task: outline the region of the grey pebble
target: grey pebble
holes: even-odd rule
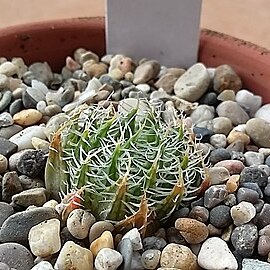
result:
[[[220,102],[217,99],[217,93],[213,92],[208,92],[200,98],[199,101],[200,104],[205,104],[211,106],[218,106],[216,105]]]
[[[39,101],[40,100],[36,101],[29,93],[30,92],[26,90],[22,92],[22,96],[21,96],[23,107],[27,109],[30,108],[36,108],[37,104]]]
[[[175,227],[171,227],[166,230],[166,234],[168,243],[174,243],[182,245],[186,245],[187,244],[184,238],[179,231],[179,229],[178,231]]]
[[[231,236],[231,241],[237,253],[239,254],[243,257],[249,257],[253,255],[254,251],[258,238],[258,232],[257,227],[253,224],[245,224],[240,226],[239,226],[234,229]]]
[[[231,207],[237,204],[237,199],[235,195],[236,194],[230,193],[232,194],[228,194],[228,195],[223,202],[224,204],[225,205]]]
[[[215,134],[211,136],[210,141],[211,145],[215,147],[216,148],[225,148],[227,144],[227,139],[225,135],[223,134]]]
[[[122,239],[119,243],[117,247],[117,251],[119,251],[123,258],[122,270],[130,270],[131,268],[132,261],[133,255],[133,250],[132,243],[130,239],[126,238],[127,239]]]
[[[5,263],[4,262],[0,262],[0,270],[11,270],[11,268]],[[14,269],[14,268],[13,267],[13,269]]]
[[[256,183],[260,186],[258,187],[265,187],[268,181],[268,178],[266,173],[262,170],[256,167],[245,167],[240,174],[240,184],[248,182]]]
[[[115,91],[121,88],[122,86],[122,85],[119,81],[114,79],[110,76],[106,74],[102,75],[99,79],[99,80],[102,85],[106,84],[112,86],[114,91]],[[135,89],[135,86],[134,87]]]
[[[257,225],[259,229],[261,229],[270,224],[270,204],[266,203],[264,203],[263,207],[259,214],[258,213],[257,221]]]
[[[30,177],[34,177],[38,176],[40,172],[44,170],[47,158],[47,154],[46,151],[40,150],[34,150],[30,149],[25,151],[24,152],[20,157],[17,163],[16,167],[19,172]]]
[[[11,200],[12,196],[22,191],[23,189],[18,176],[16,172],[14,171],[10,171],[12,172],[6,172],[3,177],[2,182],[2,200],[6,202],[11,202]]]
[[[257,259],[254,259],[244,258],[242,262],[242,270],[270,270],[270,264],[268,262],[264,262]]]
[[[201,141],[200,142],[204,143],[208,143],[209,142],[211,137],[214,133],[213,131],[206,128],[203,128],[195,126],[193,127],[193,131],[197,139]]]
[[[190,212],[188,217],[191,218],[192,218],[204,223],[207,222],[207,221],[209,217],[209,210],[207,208],[200,206],[196,206],[192,208]]]
[[[23,244],[28,244],[28,234],[31,228],[36,225],[46,220],[54,218],[59,218],[58,214],[54,209],[45,207],[38,207],[31,209],[16,213],[7,218],[3,224],[0,231],[0,241],[4,243],[7,242],[15,242]]]
[[[22,99],[17,99],[15,100],[11,103],[9,107],[9,111],[12,116],[14,115],[23,109],[23,103]]]
[[[30,83],[33,79],[35,79],[42,82],[46,85],[48,86],[53,79],[53,74],[49,65],[45,62],[43,63],[37,62],[30,65],[28,69],[31,75],[31,78],[30,75],[27,82],[26,79],[26,72],[23,77],[24,81],[26,81],[26,83],[30,85],[29,83],[29,79],[30,79]]]
[[[23,130],[23,127],[19,125],[15,124],[10,126],[5,127],[1,127],[0,130],[0,137],[7,139],[8,139],[17,133],[18,133]]]
[[[144,268],[145,269],[156,269],[159,263],[160,258],[161,254],[161,252],[162,251],[153,249],[154,250],[147,250],[143,253],[141,258],[142,264],[142,265]]]
[[[47,200],[46,195],[46,189],[42,187],[40,188],[36,188],[25,190],[19,193],[12,196],[12,200],[11,204],[13,205],[20,206],[26,208],[32,205],[38,206],[42,206]]]
[[[191,114],[190,116],[194,125],[195,125],[201,122],[209,120],[213,120],[215,116],[215,109],[213,106],[203,105],[199,105]]]
[[[204,206],[211,209],[212,208],[217,205],[223,201],[224,201],[228,194],[227,190],[225,185],[213,185],[215,186],[211,186],[205,191],[204,198]]]
[[[246,166],[259,165],[265,164],[264,163],[264,155],[261,153],[250,151],[246,151],[248,152],[244,153],[245,161]]]
[[[238,202],[245,201],[250,202],[254,204],[256,204],[258,202],[259,198],[259,193],[256,191],[255,190],[243,187],[240,187],[237,192],[237,200]]]
[[[144,250],[153,249],[162,250],[167,244],[167,243],[163,238],[152,236],[148,237],[147,237],[143,239],[143,246]]]
[[[1,212],[0,219],[0,229],[2,225],[6,219],[14,213],[14,211],[13,207],[9,204],[4,202],[0,202],[0,214]]]
[[[4,244],[0,244],[0,262],[6,263],[8,266],[14,268],[12,269],[21,270],[26,270],[30,269],[34,266],[34,262],[33,257],[30,251],[25,247],[19,244],[15,243],[2,243]]]
[[[246,123],[249,119],[249,117],[247,113],[234,101],[225,101],[223,102],[217,106],[216,111],[219,117],[226,117],[230,119],[234,125],[237,125]]]
[[[226,160],[230,160],[231,158],[231,154],[227,149],[223,148],[218,148],[213,150],[212,150],[210,154],[210,162],[213,164],[215,164],[221,161]]]
[[[211,209],[210,214],[210,223],[217,228],[221,228],[222,229],[226,228],[231,225],[233,221],[232,220],[230,213],[230,207],[225,205],[219,205]]]
[[[44,180],[42,180],[38,178],[32,178],[28,176],[24,175],[20,175],[19,178],[19,180],[24,190],[26,190],[36,188],[45,187],[45,185]]]
[[[13,125],[14,121],[11,114],[7,112],[4,112],[0,114],[0,127],[7,127]]]
[[[50,116],[50,117],[62,112],[62,110],[60,106],[56,104],[53,104],[51,105],[46,106],[45,110],[44,108],[44,114],[48,116]]]
[[[7,139],[2,137],[0,137],[0,154],[1,154],[8,158],[9,157],[14,153],[16,153],[18,148],[18,146],[14,143]]]
[[[262,190],[257,183],[253,182],[242,182],[240,185],[240,187],[246,188],[256,191],[259,195],[260,200],[262,197],[263,199],[263,194]]]
[[[1,100],[0,101],[0,112],[4,110],[10,103],[12,99],[12,92],[10,91],[5,91],[2,96]]]
[[[259,118],[266,121],[266,122],[270,123],[270,119],[269,115],[270,109],[270,104],[266,104],[264,105],[257,110],[254,117],[257,118]]]

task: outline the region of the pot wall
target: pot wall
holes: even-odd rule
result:
[[[104,18],[100,17],[93,17],[91,18],[79,18],[35,23],[10,27],[4,29],[0,29],[0,56],[4,56],[8,58],[19,56],[24,58],[27,64],[37,61],[47,61],[55,71],[59,71],[61,67],[65,64],[65,57],[72,54],[75,49],[79,47],[84,47],[93,51],[100,55],[105,54],[105,29]],[[232,66],[241,77],[246,88],[264,97],[264,103],[270,103],[270,51],[257,46],[251,43],[226,35],[208,30],[202,30],[200,40],[199,56],[198,61],[203,62],[206,66],[213,67],[223,64],[228,64]]]

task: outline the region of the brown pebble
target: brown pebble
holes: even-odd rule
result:
[[[231,175],[229,179],[226,183],[226,190],[229,192],[227,193],[232,193],[236,191],[238,189],[239,185],[239,183],[240,175],[234,174],[236,175]]]
[[[214,165],[214,167],[224,167],[228,170],[231,175],[234,174],[240,174],[241,172],[245,167],[243,163],[241,161],[237,160],[222,160]]]
[[[109,248],[114,249],[114,246],[113,237],[110,231],[104,231],[101,236],[92,242],[90,246],[90,249],[94,257],[95,257],[102,248]]]
[[[13,117],[14,123],[24,126],[28,126],[33,125],[39,122],[42,118],[42,113],[35,109],[26,109],[16,113]]]
[[[93,61],[95,60],[87,60],[83,65],[83,71],[85,71],[85,73],[92,77],[94,77],[98,78],[102,75],[107,73],[107,65],[103,63],[97,63]]]
[[[178,218],[175,223],[175,227],[181,234],[189,244],[196,244],[200,243],[206,239],[208,237],[209,231],[206,225],[203,223],[194,219],[190,218]]]
[[[219,93],[227,89],[233,90],[236,91],[240,90],[242,87],[242,83],[240,78],[232,68],[228,65],[221,65],[216,68],[215,75],[213,81],[213,87],[215,91]]]
[[[228,144],[231,144],[238,140],[244,143],[244,145],[248,145],[250,142],[250,137],[246,134],[242,132],[235,130],[233,130],[228,134],[227,139]]]

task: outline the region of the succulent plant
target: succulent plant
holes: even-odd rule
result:
[[[78,108],[69,114],[69,120],[54,134],[51,144],[45,174],[46,189],[56,198],[59,192],[65,194],[83,189],[82,202],[85,208],[90,210],[98,219],[109,220],[130,227],[143,227],[153,220],[166,221],[173,211],[179,207],[183,201],[191,199],[196,195],[205,176],[203,153],[198,150],[192,131],[185,123],[183,116],[179,115],[176,120],[168,124],[162,120],[162,112],[144,101],[138,101],[139,105],[128,109],[124,106],[116,111],[112,105],[106,108],[98,105],[84,106]],[[121,105],[125,104],[125,99]]]

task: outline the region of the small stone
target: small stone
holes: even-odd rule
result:
[[[162,238],[154,236],[148,236],[150,237],[145,237],[143,240],[143,244],[144,250],[155,249],[159,250],[163,250],[163,249],[167,244],[167,242]]]
[[[195,126],[193,127],[193,131],[197,139],[201,141],[200,142],[204,143],[208,143],[209,142],[212,135],[214,134],[213,131],[210,130],[206,128],[202,128]]]
[[[4,243],[5,242],[15,242],[23,244],[28,244],[28,235],[31,228],[36,225],[46,220],[54,218],[58,218],[58,214],[54,209],[50,208],[40,207],[35,208],[24,211],[16,213],[7,218],[3,224],[0,231],[0,241]]]
[[[50,83],[53,79],[53,75],[52,71],[50,67],[47,62],[42,63],[40,62],[36,62],[29,66],[28,70],[29,74],[29,75],[26,72],[23,77],[25,81],[27,74],[29,77],[30,74],[31,78],[30,81],[32,81],[34,79],[38,81],[42,82],[46,85],[49,85]]]
[[[226,101],[230,100],[231,101],[235,101],[235,94],[234,90],[223,90],[217,97],[218,100],[221,101]]]
[[[172,243],[166,246],[163,250],[161,254],[160,262],[160,266],[166,269],[171,268],[181,269],[198,270],[197,258],[196,257],[189,248],[185,246]]]
[[[230,89],[235,91],[236,92],[242,88],[242,83],[240,78],[232,68],[228,65],[221,65],[217,67],[215,71],[215,75],[213,79],[213,87],[215,91],[219,93],[227,89]]]
[[[77,59],[77,54],[76,49],[74,56],[77,62],[81,64],[82,64],[87,61],[90,60],[94,60],[95,62],[99,62],[99,56],[93,52],[91,51],[80,51],[80,49],[77,50],[81,52],[78,54],[78,58]]]
[[[0,244],[0,262],[7,264],[10,268],[6,269],[8,270],[12,269],[21,270],[31,269],[34,265],[33,257],[30,251],[25,247],[19,244],[15,243],[4,243]]]
[[[7,170],[8,166],[8,161],[6,157],[4,155],[0,154],[0,174],[2,174]]]
[[[194,125],[195,125],[203,121],[210,120],[212,120],[214,118],[215,114],[215,110],[213,106],[203,105],[199,105],[191,114],[190,116]]]
[[[135,70],[134,75],[133,83],[136,84],[146,83],[156,78],[160,70],[160,65],[157,61],[153,60],[148,60],[150,61],[146,61],[138,66]]]
[[[217,228],[223,228],[223,229],[227,227],[232,223],[232,219],[230,213],[230,207],[225,205],[218,205],[220,206],[216,206],[210,210],[210,223]]]
[[[18,99],[14,100],[10,105],[9,108],[9,112],[11,116],[13,116],[17,113],[21,111],[23,108],[23,106],[22,99]],[[12,117],[12,122],[14,122],[13,119]]]
[[[6,219],[14,213],[14,211],[13,207],[9,204],[4,202],[0,202],[0,214],[1,212],[0,219],[0,229],[2,225]]]
[[[24,190],[34,189],[37,188],[41,188],[45,187],[45,185],[44,180],[37,178],[32,178],[25,175],[20,175],[19,178],[19,180]]]
[[[213,130],[215,134],[223,134],[227,136],[233,127],[232,122],[229,118],[225,117],[217,117],[212,120],[213,127],[212,131]]]
[[[239,174],[243,171],[245,167],[243,163],[241,161],[237,160],[224,160],[220,161],[213,166],[218,167],[224,167],[229,171],[231,175],[234,174]]]
[[[18,70],[18,67],[11,62],[8,61],[3,63],[0,66],[0,74],[6,75],[6,76],[10,77],[16,74],[17,74]]]
[[[224,229],[223,230],[221,237],[221,239],[225,241],[225,242],[229,242],[231,237],[232,232],[234,228],[234,226],[232,223],[231,225]]]
[[[254,252],[255,247],[258,239],[258,232],[257,227],[253,224],[245,224],[237,227],[233,230],[231,237],[231,241],[237,253],[243,257],[251,257]]]
[[[217,99],[217,94],[214,92],[207,92],[199,99],[199,103],[201,104],[205,104],[211,106],[215,106],[215,108],[218,104],[219,103]]]
[[[24,207],[26,208],[32,205],[38,206],[42,206],[46,201],[46,189],[42,187],[40,188],[32,188],[34,189],[25,190],[19,193],[12,196],[12,204],[18,206]]]
[[[167,73],[162,76],[161,76],[157,82],[155,82],[155,86],[157,89],[162,88],[166,93],[171,94],[173,93],[174,87],[175,84],[179,77],[180,76],[174,76],[176,75],[169,73]]]
[[[225,185],[213,185],[215,186],[211,186],[205,191],[204,198],[204,206],[211,209],[212,208],[217,205],[221,202],[224,201],[228,194],[227,190]]]
[[[102,248],[98,253],[95,259],[95,266],[96,270],[116,270],[121,264],[123,260],[123,258],[121,254],[119,252],[109,248]]]
[[[230,119],[234,125],[237,125],[245,123],[249,120],[249,117],[247,113],[234,101],[225,101],[218,105],[218,106],[216,109],[216,111],[219,117],[226,117]]]
[[[49,105],[45,108],[44,113],[45,115],[50,116],[50,117],[62,112],[62,110],[60,106],[56,104],[51,104],[53,105]]]
[[[81,65],[75,61],[72,57],[68,56],[66,58],[66,63],[65,67],[66,66],[68,70],[73,71],[77,70],[81,68]]]
[[[90,246],[90,249],[94,257],[96,257],[98,253],[101,249],[106,248],[114,249],[114,246],[113,237],[110,231],[104,231],[101,236],[92,242]]]
[[[35,256],[46,257],[53,254],[57,253],[61,248],[60,231],[60,221],[57,219],[52,219],[39,223],[38,225],[34,226],[30,229],[28,237],[29,241],[29,244],[31,251]]]
[[[134,251],[141,250],[143,247],[141,237],[139,232],[137,228],[134,228],[132,229],[125,234],[122,239],[129,238],[131,240],[133,248]]]
[[[222,234],[222,229],[219,229],[214,226],[210,223],[210,224],[207,225],[207,226],[209,230],[209,236],[221,236]]]
[[[254,117],[257,118],[261,119],[269,123],[270,123],[269,113],[270,111],[270,105],[268,104],[266,104],[264,105],[257,110]]]
[[[49,150],[49,147],[50,143],[48,141],[41,139],[37,137],[32,137],[31,141],[33,146],[35,150],[45,150],[45,151]]]
[[[186,115],[190,115],[192,112],[198,108],[199,103],[195,102],[189,102],[184,99],[182,99],[176,96],[171,96],[170,98],[174,105],[174,106],[178,111],[183,112],[181,111],[185,112]]]
[[[250,142],[250,137],[246,134],[240,131],[234,130],[233,130],[228,134],[227,138],[228,144],[234,143],[234,142],[239,140],[239,141],[243,142],[244,145],[248,145]]]
[[[237,200],[235,194],[231,193],[232,194],[228,194],[228,195],[224,201],[223,200],[224,205],[231,207],[237,204]]]
[[[175,227],[181,234],[189,244],[197,244],[203,242],[208,236],[209,232],[207,226],[203,223],[194,219],[188,218],[178,218],[175,223]]]
[[[29,150],[31,149],[27,150],[21,155],[16,167],[19,172],[30,177],[35,177],[39,175],[40,172],[44,170],[46,164],[47,158],[47,154],[45,151],[39,150]]]
[[[252,203],[244,201],[242,201],[237,205],[233,206],[230,211],[234,224],[237,226],[245,224],[249,222],[254,218],[256,214],[256,210]]]
[[[198,262],[199,266],[205,269],[210,270],[225,270],[223,269],[232,270],[237,270],[238,268],[238,264],[236,259],[233,255],[225,241],[217,237],[212,237],[208,239],[202,244],[202,246],[198,255]]]
[[[239,91],[238,91],[236,95],[236,102],[252,117],[253,117],[256,111],[261,107],[262,103],[262,97],[257,95],[255,95],[251,92],[247,90],[243,89]]]
[[[249,202],[253,204],[257,203],[259,198],[259,193],[254,190],[247,188],[242,187],[238,189],[237,194],[237,198],[238,202],[245,201]]]
[[[123,270],[127,270],[131,269],[132,260],[133,256],[133,250],[132,243],[130,239],[126,238],[126,239],[121,240],[118,245],[117,250],[119,251],[123,258],[123,263],[122,268]]]
[[[110,65],[109,69],[109,73],[110,72],[115,69],[119,69],[124,75],[129,72],[133,72],[135,67],[135,64],[131,58],[124,56],[126,55],[117,54],[112,57],[109,64]]]
[[[0,112],[6,109],[7,107],[10,103],[12,99],[12,92],[10,91],[6,91],[1,95],[0,100]]]
[[[256,259],[252,259],[244,258],[242,262],[242,270],[270,270],[270,264],[266,262],[261,261]]]
[[[82,70],[88,75],[92,77],[94,77],[98,78],[104,74],[108,73],[107,72],[107,65],[103,63],[97,63],[92,61],[94,60],[87,60],[87,61],[83,63],[83,65]]]
[[[253,118],[246,122],[246,131],[247,133],[255,144],[260,147],[263,147],[270,148],[270,124],[264,120],[257,118]]]
[[[258,183],[252,182],[242,182],[241,185],[241,187],[250,189],[257,192],[259,195],[259,197],[260,199],[264,197],[263,193],[260,187],[259,187]]]
[[[11,114],[7,112],[4,112],[0,114],[0,127],[6,127],[12,125],[13,125],[14,122],[13,121]]]
[[[17,152],[18,148],[18,146],[10,140],[0,137],[0,154],[6,157],[6,158],[10,157],[13,153]]]
[[[266,203],[264,203],[263,207],[258,216],[257,223],[258,228],[261,229],[270,224],[270,204]]]
[[[261,153],[251,151],[247,151],[244,155],[245,159],[245,162],[247,166],[256,165],[262,165],[264,162],[264,155]]]
[[[72,269],[89,270],[93,270],[93,256],[90,250],[82,247],[78,245],[71,241],[67,241],[69,242],[66,242],[61,250],[56,262],[54,266],[54,269],[59,270],[68,270]]]
[[[45,127],[43,126],[37,126],[33,125],[35,126],[31,126],[24,129],[18,133],[12,136],[12,137],[8,140],[14,144],[16,144],[18,148],[18,151],[25,149],[31,149],[33,148],[32,143],[32,139],[33,137],[37,137],[41,139],[46,139],[45,131]]]
[[[19,133],[22,129],[23,131],[23,127],[13,124],[15,125],[7,126],[9,127],[4,127],[0,128],[0,137],[7,139],[8,139],[17,133]]]
[[[88,236],[90,227],[94,224],[96,220],[94,216],[90,213],[82,209],[74,209],[69,215],[67,221],[67,227],[69,231],[72,235],[73,236],[78,239],[83,239],[87,237]]]
[[[216,148],[225,148],[227,144],[227,139],[225,135],[223,134],[215,134],[211,136],[210,141],[211,145],[215,147]]]
[[[194,219],[195,219],[201,222],[206,223],[209,217],[209,212],[207,208],[200,206],[194,206],[191,210],[188,217]]]
[[[176,82],[174,86],[174,91],[176,96],[178,96],[178,97],[186,100],[192,102],[196,101],[203,96],[203,95],[207,90],[210,83],[210,77],[208,72],[205,66],[201,63],[197,63],[189,68]]]
[[[161,255],[161,251],[157,250],[146,250],[142,255],[142,264],[145,269],[156,269],[159,263],[160,257]]]
[[[11,202],[11,199],[13,195],[18,193],[22,191],[23,189],[23,188],[19,180],[18,176],[16,172],[12,171],[13,172],[6,172],[3,177],[2,182],[2,200],[7,202]]]
[[[258,254],[261,256],[266,256],[270,251],[270,236],[268,235],[261,235],[259,236],[258,245]],[[259,233],[260,235],[260,232]]]
[[[240,176],[236,174],[235,175],[231,175],[226,183],[226,188],[228,192],[229,193],[233,193],[237,190],[239,186],[239,182]]]
[[[231,159],[231,154],[227,149],[223,148],[219,148],[212,150],[210,153],[210,161],[212,164],[216,164],[222,161],[226,161]],[[218,167],[222,167],[224,166],[220,166],[216,165]]]
[[[97,221],[90,227],[89,236],[89,242],[91,243],[98,238],[104,233],[102,232],[108,231],[113,232],[114,228],[114,227],[110,222],[106,221]]]
[[[54,270],[52,264],[47,261],[41,261],[32,268],[30,269],[33,270]]]
[[[186,242],[184,238],[180,233],[175,227],[171,227],[166,230],[168,243],[174,243],[184,245],[186,245]]]
[[[256,167],[245,167],[242,171],[240,175],[240,183],[248,183],[246,182],[256,183],[260,186],[258,187],[265,187],[268,181],[268,178],[266,173],[262,170]]]
[[[68,116],[66,114],[62,113],[60,113],[50,118],[46,125],[46,128],[43,128],[44,132],[42,132],[46,134],[45,138],[43,135],[43,138],[39,136],[34,136],[37,137],[38,137],[42,139],[46,139],[46,136],[49,140],[52,136],[64,122],[68,120]]]

